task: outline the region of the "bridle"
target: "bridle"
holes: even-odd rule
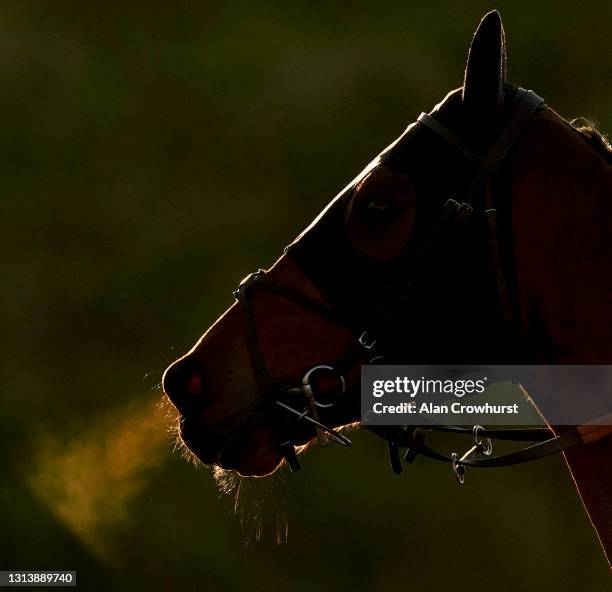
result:
[[[377,340],[394,322],[395,312],[405,306],[422,274],[438,256],[456,229],[472,215],[476,207],[480,208],[488,225],[491,254],[501,309],[512,336],[516,337],[514,309],[503,268],[493,191],[493,181],[501,172],[503,163],[528,121],[545,103],[533,92],[518,88],[516,93],[515,104],[509,119],[486,156],[482,156],[432,115],[422,113],[415,124],[427,129],[477,166],[477,172],[463,200],[447,199],[441,213],[407,256],[401,277],[394,277],[381,289],[362,324],[344,315],[341,310],[306,296],[290,287],[270,279],[262,269],[246,277],[234,294],[240,310],[244,334],[255,378],[262,397],[262,405],[241,425],[272,421],[279,438],[280,451],[292,471],[300,468],[292,436],[296,422],[309,422],[316,430],[318,443],[325,446],[329,439],[346,447],[351,444],[349,438],[321,421],[320,412],[335,405],[338,401],[326,401],[314,391],[312,377],[319,372],[329,373],[338,383],[340,394],[345,393],[345,373],[361,361],[376,363],[384,356],[377,349]],[[422,428],[403,426],[367,426],[370,431],[386,440],[392,469],[397,474],[401,473],[400,448],[406,448],[404,460],[411,463],[419,454],[450,464],[459,483],[463,484],[466,467],[486,468],[513,465],[541,458],[564,450],[575,445],[599,439],[610,433],[611,416],[606,416],[600,424],[579,426],[551,439],[549,428],[486,429],[481,426],[470,427],[433,425]],[[340,325],[349,326],[356,338],[335,365],[321,364],[309,369],[298,385],[277,384],[268,374],[260,345],[250,294],[256,286]],[[425,445],[425,432],[433,430],[472,435],[475,444],[463,454],[444,455]],[[537,443],[515,452],[492,458],[492,439]],[[237,435],[232,432],[225,441],[227,446]],[[291,245],[285,251],[291,256]]]

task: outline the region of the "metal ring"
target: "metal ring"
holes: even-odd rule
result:
[[[481,453],[487,456],[491,455],[493,448],[492,439],[489,437],[486,438],[486,447],[484,446],[482,438],[478,437],[479,432],[485,429],[480,425],[473,425],[473,432],[475,444],[479,447]]]
[[[336,372],[334,367],[327,365],[317,365],[307,371],[307,372],[302,379],[302,383],[305,391],[312,396],[317,407],[324,408],[334,407],[335,403],[324,404],[318,402],[314,396],[314,392],[310,383],[310,377],[315,371],[322,370],[328,370],[332,372]],[[341,394],[346,393],[346,383],[342,374],[338,373],[341,384]]]
[[[458,455],[455,451],[451,454],[452,462],[452,468],[456,478],[459,485],[463,485],[465,480],[465,470],[463,466],[458,463]]]
[[[358,339],[358,343],[365,349],[369,351],[376,345],[376,340],[368,335],[368,331],[365,329]]]

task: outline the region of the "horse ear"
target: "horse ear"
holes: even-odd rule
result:
[[[505,79],[506,60],[505,39],[505,33],[499,12],[495,10],[486,14],[482,19],[474,35],[470,48],[466,68],[462,96],[463,102],[469,112],[480,117],[497,113],[503,104],[503,88],[502,84]]]

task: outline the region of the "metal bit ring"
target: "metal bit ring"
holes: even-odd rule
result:
[[[475,444],[479,447],[480,452],[484,455],[488,456],[492,454],[493,446],[492,441],[490,437],[486,438],[486,448],[483,443],[483,439],[479,437],[479,432],[485,429],[480,425],[473,425],[473,432]]]
[[[327,370],[336,373],[335,368],[329,365],[317,365],[308,370],[302,379],[303,390],[307,396],[312,396],[317,407],[324,408],[329,408],[335,405],[335,403],[324,404],[317,401],[314,396],[314,392],[310,383],[310,378],[313,373],[319,370]],[[346,393],[346,384],[344,376],[337,372],[341,385],[341,394]]]

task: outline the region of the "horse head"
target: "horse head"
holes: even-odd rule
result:
[[[494,11],[483,17],[470,45],[463,86],[453,91],[372,160],[358,176],[336,196],[269,269],[247,276],[236,290],[236,300],[188,352],[165,370],[163,389],[180,414],[179,428],[182,441],[202,462],[234,470],[246,476],[271,474],[284,459],[296,468],[295,448],[311,442],[348,444],[350,440],[337,428],[359,421],[360,365],[372,363],[434,363],[507,362],[514,359],[501,300],[489,251],[481,247],[489,240],[489,227],[483,222],[492,206],[480,197],[488,194],[479,173],[488,166],[479,155],[488,153],[526,92],[505,82],[505,39],[500,15]],[[509,193],[512,164],[494,172],[497,193]],[[504,199],[494,207],[502,212],[510,200]]]

